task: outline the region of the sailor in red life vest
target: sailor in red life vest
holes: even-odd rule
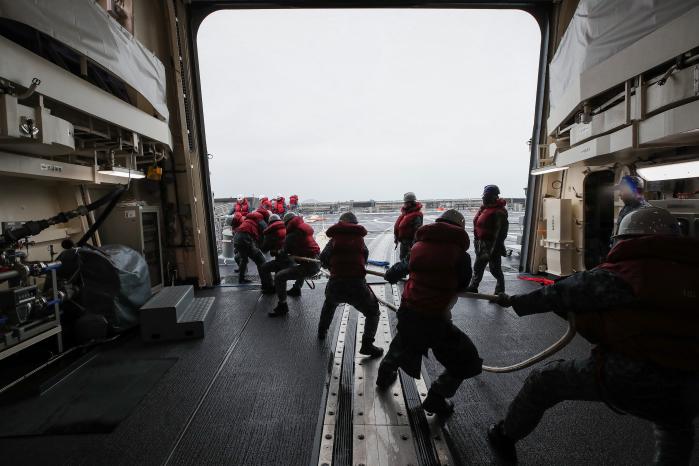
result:
[[[262,293],[267,294],[272,294],[276,292],[279,300],[278,304],[272,312],[268,313],[271,318],[288,314],[287,295],[297,297],[301,295],[301,288],[305,279],[315,276],[320,270],[320,263],[301,261],[297,263],[288,256],[295,256],[316,259],[321,251],[313,236],[313,228],[304,222],[301,216],[298,216],[292,212],[288,212],[283,219],[286,226],[286,234],[283,250],[277,255],[276,259],[268,262],[261,269]],[[286,284],[290,280],[296,281],[287,293]],[[272,272],[276,273],[272,282]]]
[[[422,227],[418,231],[408,261],[402,261],[392,266],[385,274],[387,282],[396,283],[409,272],[409,279],[404,288],[400,307],[397,313],[398,320],[397,331],[384,358],[379,367],[376,383],[380,389],[388,388],[396,378],[399,366],[411,377],[420,378],[422,357],[430,348],[439,362],[445,367],[445,371],[434,381],[423,404],[425,410],[445,417],[453,413],[453,404],[450,400],[463,380],[481,374],[482,361],[476,348],[468,336],[451,322],[451,308],[457,300],[457,293],[466,288],[471,277],[471,260],[468,252],[469,240],[463,215],[455,210],[451,209],[444,212],[436,222]]]
[[[515,444],[534,430],[547,409],[565,400],[603,401],[610,407],[650,421],[654,424],[656,452],[653,465],[689,465],[694,444],[694,421],[699,412],[699,239],[678,236],[677,220],[664,209],[649,207],[632,211],[622,220],[612,249],[602,264],[591,270],[577,273],[528,294],[509,296],[501,294],[496,302],[505,307],[512,306],[517,315],[524,316],[551,311],[573,315],[578,333],[596,345],[588,359],[553,361],[529,374],[520,391],[509,406],[504,420],[491,427],[488,434],[491,444],[507,460],[516,461]]]
[[[246,216],[241,225],[235,231],[234,242],[234,246],[236,253],[239,258],[239,284],[246,284],[252,282],[245,277],[247,269],[248,262],[250,258],[254,261],[259,271],[266,262],[264,256],[258,247],[262,233],[266,227],[263,215],[258,212],[252,212]]]
[[[234,213],[238,212],[245,216],[249,213],[250,209],[248,201],[242,194],[239,194],[236,199],[236,204],[234,205],[233,212]]]
[[[298,209],[298,195],[294,194],[290,196],[289,201],[289,210],[293,211],[297,211]]]
[[[422,204],[416,201],[416,195],[412,192],[404,193],[404,204],[401,210],[401,214],[396,221],[394,225],[394,242],[396,246],[400,245],[399,253],[399,257],[402,262],[409,254],[411,248],[414,243],[417,230],[423,225],[423,215],[421,211]]]
[[[272,209],[272,204],[269,199],[268,197],[261,197],[259,203],[259,207],[261,207],[267,210],[271,211]]]
[[[255,211],[256,212],[260,214],[263,218],[263,219],[267,224],[269,221],[269,219],[272,214],[272,212],[271,212],[260,205]]]
[[[373,345],[380,318],[379,304],[376,297],[365,280],[366,270],[366,264],[369,252],[364,241],[367,231],[363,226],[359,225],[356,216],[351,212],[345,212],[340,217],[338,223],[330,227],[326,233],[330,239],[320,255],[321,265],[330,271],[330,278],[325,289],[325,299],[322,309],[318,329],[318,339],[325,339],[336,309],[340,303],[349,303],[365,316],[364,332],[359,353],[367,356],[378,357],[383,354],[383,349]]]
[[[242,223],[244,219],[244,216],[239,212],[235,212],[231,215],[230,224],[234,232]]]
[[[468,289],[471,292],[477,292],[486,266],[489,266],[490,272],[496,280],[495,293],[503,293],[505,289],[504,276],[501,266],[501,258],[507,254],[504,243],[507,236],[509,226],[505,200],[499,198],[500,190],[496,185],[486,185],[482,196],[483,204],[474,218],[474,244],[476,255],[473,271],[473,277]]]
[[[272,205],[272,212],[281,216],[282,216],[286,213],[286,209],[285,198],[280,194],[278,194],[276,198],[273,200]]]
[[[283,249],[285,237],[286,237],[286,229],[285,225],[281,219],[277,214],[271,214],[268,220],[268,226],[263,233],[263,239],[261,249],[264,252],[270,252],[272,256],[276,256],[279,251]]]

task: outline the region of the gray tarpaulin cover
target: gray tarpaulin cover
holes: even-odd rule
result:
[[[70,281],[79,291],[79,295],[74,297],[88,313],[103,315],[113,331],[120,332],[138,324],[138,310],[151,296],[150,278],[147,263],[141,254],[123,245],[107,245],[99,248],[88,246],[66,250],[59,255],[58,259],[63,265],[58,271],[59,279]]]
[[[127,83],[145,97],[159,114],[167,121],[168,111],[166,101],[166,86],[164,66],[153,53],[148,50],[93,0],[0,0],[0,17],[10,19],[28,25],[54,38],[89,58]]]
[[[550,104],[553,109],[567,89],[583,72],[596,65],[667,23],[699,5],[699,0],[581,0],[549,67],[550,73],[549,87]]]

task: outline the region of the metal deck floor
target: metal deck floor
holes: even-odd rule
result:
[[[269,319],[265,313],[276,303],[276,298],[262,297],[257,289],[222,288],[200,292],[199,295],[216,296],[214,314],[203,340],[158,344],[143,344],[136,337],[109,351],[129,359],[131,355],[180,358],[127,418],[110,434],[48,436],[0,439],[4,465],[96,465],[229,464],[308,464],[314,454],[316,434],[333,340],[331,336],[324,342],[317,342],[316,333],[323,288],[313,291],[306,289],[301,299],[289,299],[291,311],[287,319]]]
[[[153,465],[176,464],[278,465],[305,465],[317,462],[329,374],[341,312],[336,312],[332,333],[322,343],[317,340],[316,331],[325,285],[319,282],[315,291],[305,287],[301,299],[289,298],[291,313],[284,319],[269,319],[266,314],[276,303],[276,297],[261,297],[257,287],[225,287],[198,292],[198,296],[216,296],[212,318],[204,340],[144,345],[136,337],[108,350],[127,359],[134,356],[179,358],[174,365],[121,424],[111,434],[69,435],[0,439],[3,465]],[[575,465],[650,464],[654,441],[649,423],[627,416],[618,416],[600,403],[571,402],[558,405],[548,412],[538,429],[518,446],[520,464]],[[537,352],[562,334],[565,323],[554,314],[518,318],[511,312],[487,303],[461,299],[453,311],[454,322],[473,339],[487,365],[506,365]],[[498,464],[484,437],[488,425],[503,416],[508,403],[518,391],[529,370],[508,374],[485,374],[465,382],[455,396],[456,411],[447,424],[454,460],[460,464]],[[394,252],[390,229],[392,221],[369,221],[371,238],[367,238],[372,258],[391,260]],[[562,358],[586,357],[590,344],[578,337],[558,355]],[[507,276],[507,292],[516,293],[539,286]],[[431,357],[425,360],[425,371],[430,379],[436,377],[442,367]],[[481,290],[490,293],[495,286],[492,278],[484,279]],[[692,464],[699,465],[698,439]]]
[[[323,293],[323,284],[313,291],[304,288],[304,297],[290,301],[291,312],[286,319],[270,319],[265,314],[277,301],[252,289],[221,288],[200,293],[217,296],[214,318],[204,340],[150,345],[133,339],[112,350],[127,358],[131,355],[180,358],[129,416],[112,434],[70,435],[0,439],[4,464],[21,465],[160,465],[164,464],[305,465],[317,461],[319,427],[323,422],[321,412],[334,337],[318,343],[316,329]],[[648,464],[652,456],[653,442],[649,423],[626,416],[618,416],[599,403],[563,403],[549,411],[539,428],[519,446],[521,464]],[[553,314],[521,319],[490,304],[461,300],[454,312],[454,319],[473,339],[488,364],[507,364],[539,349],[562,333],[565,324]],[[462,464],[498,464],[485,441],[485,428],[504,413],[507,404],[519,388],[528,371],[511,374],[484,374],[463,384],[455,397],[456,411],[448,424],[455,459]],[[560,357],[583,357],[590,346],[579,338]],[[429,377],[436,377],[440,366],[430,358],[425,362]],[[511,291],[536,285],[509,280],[507,285]],[[339,327],[339,311],[333,329]],[[693,464],[699,464],[696,451]]]

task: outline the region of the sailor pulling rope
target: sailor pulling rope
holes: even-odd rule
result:
[[[500,367],[482,365],[484,371],[495,373],[507,373],[521,370],[531,366],[557,353],[571,342],[576,333],[572,312],[567,315],[568,321],[568,328],[562,337],[549,347],[537,354],[521,362],[512,365]],[[479,293],[461,292],[457,296],[461,298],[486,300],[493,301],[497,299],[497,295]],[[314,262],[319,263],[319,260],[310,258],[295,256],[290,256],[293,260],[305,262]],[[377,301],[394,311],[399,310],[395,305],[377,297]],[[385,278],[385,273],[367,269],[365,273]]]

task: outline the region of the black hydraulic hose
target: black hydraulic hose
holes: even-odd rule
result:
[[[26,222],[18,227],[5,232],[0,237],[0,247],[4,247],[7,244],[11,245],[24,238],[36,235],[50,226],[58,224],[65,223],[71,219],[82,216],[116,198],[120,197],[127,188],[124,186],[117,188],[111,192],[99,199],[86,206],[80,206],[73,210],[60,213],[48,219]]]
[[[118,188],[102,198],[92,203],[88,207],[89,210],[93,210],[108,201],[110,202],[94,223],[75,245],[81,248],[89,239],[93,239],[94,234],[99,228],[109,215],[116,205],[125,191],[129,188],[127,184]]]

